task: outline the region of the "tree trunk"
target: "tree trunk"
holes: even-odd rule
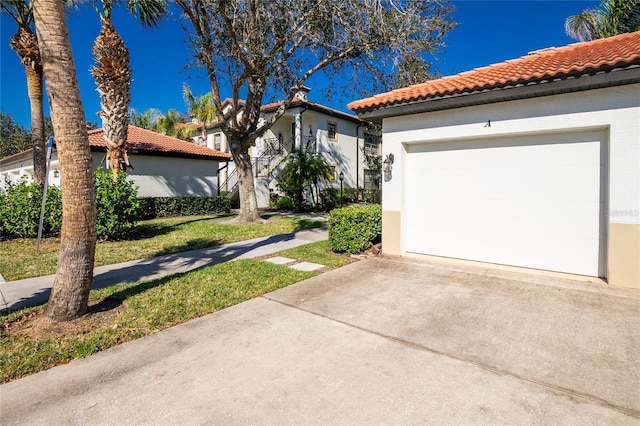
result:
[[[252,165],[251,164],[251,156],[240,148],[241,144],[234,141],[230,141],[230,146],[234,161],[238,177],[240,204],[240,212],[237,218],[238,221],[243,223],[258,222],[262,220],[259,214],[257,203]]]
[[[46,169],[46,148],[44,131],[43,94],[42,65],[38,64],[32,67],[28,66],[25,67],[27,81],[27,85],[31,111],[31,127],[33,154],[34,178],[36,182],[44,184]]]
[[[90,286],[92,281],[96,238],[96,222],[95,195],[91,156],[84,115],[68,33],[63,2],[56,0],[34,0],[34,17],[42,59],[43,69],[50,106],[60,165],[63,216],[58,267],[50,298],[44,313],[46,318],[55,321],[71,320],[86,313]]]
[[[108,17],[102,20],[102,28],[94,43],[93,52],[97,65],[90,70],[95,80],[100,98],[101,106],[100,114],[102,121],[103,137],[107,146],[107,159],[115,181],[120,170],[125,171],[130,165],[126,149],[128,133],[128,112],[130,101],[131,74],[129,52],[123,40]]]
[[[44,125],[43,100],[42,63],[37,38],[29,26],[24,25],[20,25],[17,33],[12,36],[9,45],[18,55],[25,69],[27,84],[27,89],[30,102],[31,116],[31,126],[33,155],[34,177],[35,181],[42,184],[44,182],[46,170],[45,157]]]

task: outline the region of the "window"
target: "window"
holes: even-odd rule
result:
[[[335,123],[328,123],[327,131],[328,137],[329,140],[333,141],[337,141],[337,124]]]
[[[332,180],[331,178],[330,182],[334,183],[338,181],[339,180],[338,175],[339,174],[337,166],[331,166],[332,168]]]
[[[364,139],[364,151],[366,155],[376,156],[380,155],[379,147],[380,147],[379,139],[372,135],[365,132]]]
[[[364,169],[364,189],[379,189],[381,181],[381,175],[380,171],[374,170],[370,170]]]
[[[214,136],[214,149],[220,151],[221,149],[221,145],[222,137],[221,133],[216,133]]]

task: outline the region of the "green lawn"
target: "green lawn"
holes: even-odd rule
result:
[[[33,307],[0,316],[0,384],[77,358],[81,358],[128,341],[151,334],[194,318],[211,313],[314,276],[317,272],[305,272],[260,260],[246,259],[223,263],[193,271],[151,281],[118,285],[90,292],[90,314],[72,322],[43,328],[40,316],[44,306]],[[323,264],[333,268],[342,266],[350,262],[348,255],[331,253],[328,241],[320,241],[273,254],[299,260]],[[205,217],[195,221],[173,219],[168,222],[191,231],[194,223],[199,223],[202,229],[211,232],[219,227]],[[299,227],[307,227],[308,223],[287,218],[268,224],[290,232]],[[256,230],[252,224],[243,233],[236,224],[233,232],[229,231],[225,238],[244,238]],[[166,230],[167,219],[150,225]],[[171,234],[172,230],[163,234],[147,238],[158,238]],[[185,241],[174,234],[173,241]]]
[[[43,307],[30,308],[0,317],[0,329],[2,333],[0,340],[0,383],[43,370],[71,359],[84,357],[105,349],[161,330],[183,322],[230,306],[316,275],[312,272],[304,272],[258,260],[248,259],[228,262],[186,273],[151,281],[115,286],[91,292],[92,312],[114,311],[122,305],[125,311],[85,330],[79,325],[79,332],[64,336],[43,334],[24,336],[7,335],[7,329],[11,322],[22,322],[38,314]],[[77,323],[88,319],[80,318]]]
[[[95,266],[99,266],[213,246],[260,237],[298,231],[327,225],[325,221],[279,216],[269,218],[266,224],[241,225],[219,223],[229,218],[218,218],[214,216],[197,216],[195,217],[165,218],[141,222],[132,238],[123,241],[105,242],[98,243],[96,250]],[[55,273],[59,246],[59,238],[46,238],[41,242],[40,255],[35,256],[36,239],[16,239],[0,243],[0,272],[6,280],[10,281]]]

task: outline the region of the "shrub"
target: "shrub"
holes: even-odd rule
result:
[[[295,206],[294,205],[293,201],[287,196],[282,196],[276,201],[275,206],[278,210],[293,210]]]
[[[141,206],[143,219],[148,219],[156,217],[187,216],[226,213],[230,212],[231,206],[231,200],[225,196],[218,196],[216,197],[145,197],[139,199]]]
[[[340,194],[340,190],[332,187],[329,187],[322,190],[320,194],[320,201],[323,207],[327,210],[331,210],[341,205]]]
[[[95,184],[97,215],[96,230],[97,228],[97,238],[103,240],[120,238],[126,236],[135,226],[135,222],[141,217],[141,211],[140,204],[137,197],[137,188],[132,181],[128,181],[126,173],[122,172],[119,173],[116,181],[114,181],[112,173],[103,169],[97,169],[94,174],[95,176]]]
[[[42,199],[42,187],[36,183],[29,184],[23,180],[18,183],[7,182],[5,190],[0,193],[0,238],[4,239],[24,237],[33,237],[37,236]],[[43,226],[43,235],[57,234],[60,230],[62,217],[61,195],[58,187],[48,187]]]
[[[330,214],[328,234],[329,232],[329,243],[332,250],[338,252],[359,253],[369,248],[380,239],[382,229],[381,210],[381,205],[354,205],[346,207],[332,210]]]
[[[380,204],[381,204],[382,200],[382,190],[380,189],[365,189],[363,190],[362,191],[362,199],[365,203]]]

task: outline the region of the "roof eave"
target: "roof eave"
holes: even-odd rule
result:
[[[640,65],[633,65],[625,68],[603,71],[592,74],[584,74],[564,77],[555,79],[538,81],[471,92],[434,97],[416,101],[374,108],[363,109],[357,112],[360,119],[381,123],[382,119],[404,115],[443,110],[537,97],[616,86],[638,83],[640,82]]]

